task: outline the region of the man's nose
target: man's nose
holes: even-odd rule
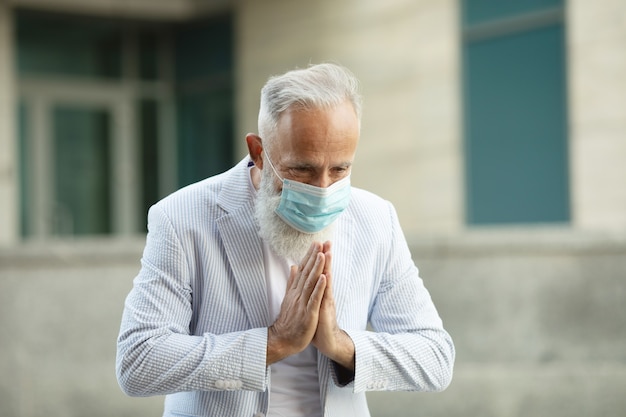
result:
[[[325,172],[318,175],[316,177],[310,184],[311,185],[322,188],[326,188],[332,185],[332,180],[329,174]]]

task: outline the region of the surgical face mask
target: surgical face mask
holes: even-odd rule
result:
[[[351,191],[350,186],[350,175],[326,188],[322,188],[307,184],[282,178],[275,169],[266,153],[267,161],[277,177],[282,181],[282,190],[280,203],[275,212],[285,222],[299,231],[306,233],[315,233],[324,229],[336,220],[349,204]]]

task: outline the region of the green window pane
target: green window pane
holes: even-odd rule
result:
[[[232,155],[233,151],[232,138],[233,131],[232,108],[232,90],[223,90],[209,93],[193,94],[181,96],[178,103],[179,113],[179,180],[181,186],[186,185],[224,171],[232,166]]]
[[[42,14],[22,11],[16,14],[17,59],[19,75],[29,74],[48,75],[77,76],[99,78],[119,78],[121,74],[121,61],[122,39],[119,25],[106,20],[84,18],[79,19],[49,14]]]
[[[158,34],[151,32],[147,32],[139,34],[139,70],[140,78],[144,80],[151,81],[157,80],[159,77],[158,64],[159,40]]]
[[[233,65],[233,32],[231,16],[224,17],[183,25],[178,28],[175,35],[176,77],[179,81],[197,80],[205,79],[209,76],[218,74],[227,75],[231,73]]]
[[[496,19],[500,19],[514,17],[520,14],[538,12],[563,6],[563,0],[465,0],[462,7],[463,23],[466,26],[470,26],[491,21]]]
[[[52,210],[52,223],[54,235],[65,235],[111,234],[110,155],[110,116],[107,111],[68,106],[57,106],[53,112],[54,139],[53,144],[54,160],[54,198]]]
[[[232,75],[233,70],[232,47],[232,20],[229,15],[219,18],[178,26],[175,36],[176,64],[176,78],[178,82],[177,110],[178,132],[178,179],[181,186],[197,181],[227,169],[233,164],[233,98]]]
[[[148,208],[159,200],[159,188],[158,173],[159,169],[158,112],[158,105],[156,101],[144,99],[139,102],[139,124],[140,130],[139,134],[141,163],[143,184],[142,191],[142,202],[141,213],[139,213],[139,224],[143,224],[145,230],[147,214]]]
[[[566,125],[566,104],[563,27],[557,26],[466,44],[465,49],[465,120],[468,220],[469,224],[552,222],[564,222],[569,220],[569,209]]]

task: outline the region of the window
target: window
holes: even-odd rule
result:
[[[150,23],[20,11],[16,15],[16,47],[19,81],[18,121],[20,152],[22,234],[26,237],[133,234],[145,231],[146,210],[160,198],[179,187],[224,169],[232,164],[232,67],[229,17],[178,24]]]
[[[469,225],[562,222],[569,222],[569,202],[564,31],[562,2],[558,0],[532,0],[521,2],[502,2],[495,0],[465,0],[463,4],[464,115],[467,221]]]
[[[232,71],[233,61],[231,20],[226,18],[212,20],[210,25],[202,22],[183,26],[176,32],[176,57],[178,125],[178,152],[183,163],[178,166],[179,185],[185,185],[224,171],[231,167],[234,148],[232,140],[234,123],[233,116],[233,100]]]

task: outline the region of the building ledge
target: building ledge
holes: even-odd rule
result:
[[[535,255],[540,256],[544,255],[551,256],[561,254],[576,254],[585,255],[605,253],[609,254],[626,253],[626,231],[606,232],[597,232],[581,231],[565,227],[537,226],[525,226],[523,227],[489,227],[469,229],[459,234],[443,236],[414,236],[408,239],[411,249],[423,256],[440,256],[448,254],[456,256],[471,256],[518,255],[522,256]]]
[[[0,248],[0,269],[6,269],[14,267],[24,268],[35,264],[39,267],[43,265],[56,266],[98,265],[118,263],[138,263],[145,244],[145,236],[135,236],[120,238],[82,238],[27,241],[13,246]]]

